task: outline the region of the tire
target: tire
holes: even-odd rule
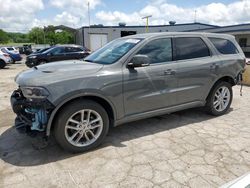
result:
[[[16,61],[12,58],[12,64],[15,64]]]
[[[4,61],[0,59],[0,69],[3,69],[6,65],[5,61]]]
[[[55,122],[54,127],[55,125],[54,132],[55,138],[58,144],[65,150],[73,153],[84,152],[93,149],[99,145],[104,139],[108,132],[109,128],[109,118],[107,113],[103,107],[99,104],[93,101],[89,100],[78,100],[71,103],[62,109],[58,115]],[[88,122],[88,116],[93,123],[91,126]],[[101,120],[94,122],[94,120],[98,120],[99,119]],[[80,120],[82,124],[76,124],[80,122]],[[85,112],[81,113],[83,109]],[[96,138],[93,137],[93,133],[94,134]],[[88,115],[90,111],[90,117]]]
[[[221,81],[214,86],[210,92],[209,96],[208,96],[206,105],[206,109],[208,113],[215,116],[219,116],[225,114],[228,110],[230,107],[233,97],[232,86],[231,84],[227,82]]]

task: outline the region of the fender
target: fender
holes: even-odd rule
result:
[[[46,131],[46,136],[48,136],[50,135],[50,131],[52,126],[52,123],[56,114],[61,107],[68,102],[74,99],[81,97],[87,97],[85,96],[92,97],[97,97],[101,98],[110,104],[111,107],[114,113],[114,120],[116,120],[116,116],[117,118],[115,107],[111,101],[102,95],[98,93],[94,92],[85,92],[75,91],[74,94],[70,93],[67,94],[59,99],[55,102],[56,106],[56,107],[51,113],[47,124]],[[69,96],[71,97],[66,97]]]

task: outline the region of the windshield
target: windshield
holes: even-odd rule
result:
[[[103,47],[99,49],[84,59],[85,61],[97,63],[102,64],[110,64],[114,63],[127,53],[129,51],[141,41],[143,39],[138,39],[132,38],[130,39],[121,39],[115,40],[109,43]]]

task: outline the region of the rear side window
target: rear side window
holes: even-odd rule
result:
[[[180,60],[198,58],[210,56],[210,52],[209,49],[202,39],[198,37],[178,37],[180,38],[175,38],[176,57],[176,60]]]
[[[150,62],[151,64],[172,61],[172,45],[171,38],[166,38],[164,39],[158,39],[151,41],[144,46],[137,54],[143,55],[147,55],[150,59]]]
[[[221,54],[237,54],[238,52],[238,51],[234,44],[230,41],[226,39],[216,38],[209,38],[210,40],[216,48]]]

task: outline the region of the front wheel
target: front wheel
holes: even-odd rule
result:
[[[226,82],[219,82],[211,91],[207,99],[206,108],[209,114],[213,115],[218,116],[222,115],[226,113],[230,107],[232,100],[233,97],[232,86],[230,83]]]
[[[5,61],[1,60],[0,61],[0,69],[3,69],[6,65]]]
[[[87,100],[80,100],[72,103],[65,107],[60,113],[57,118],[55,123],[55,127],[54,131],[56,140],[61,147],[66,150],[70,152],[83,152],[94,148],[98,146],[104,139],[108,131],[109,127],[109,119],[107,113],[103,107],[97,103],[93,101]]]

